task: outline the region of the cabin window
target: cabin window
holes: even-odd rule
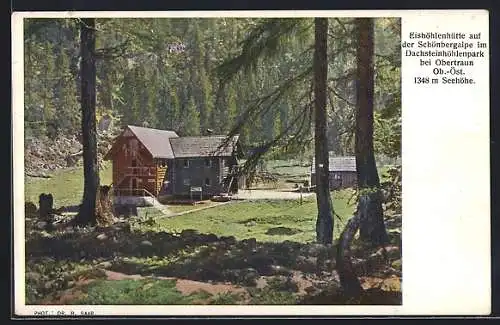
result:
[[[337,173],[334,174],[334,179],[338,180],[341,179],[341,175]]]
[[[163,167],[167,166],[166,165],[166,161],[165,160],[161,160],[160,162],[160,166]]]
[[[205,166],[208,167],[212,167],[212,160],[210,158],[206,158],[205,161]]]
[[[185,159],[183,162],[183,166],[184,168],[188,168],[189,166],[189,159]]]
[[[131,164],[132,167],[137,167],[137,160],[136,159],[132,159]]]
[[[210,186],[211,185],[211,181],[210,178],[206,178],[205,180],[205,184],[206,186]]]
[[[190,179],[188,178],[184,178],[183,182],[184,186],[190,186]]]

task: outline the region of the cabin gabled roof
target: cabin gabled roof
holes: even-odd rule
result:
[[[175,158],[203,157],[214,156],[231,156],[235,150],[239,136],[233,136],[229,141],[226,146],[223,146],[227,137],[223,135],[213,135],[209,136],[183,137],[170,138],[170,142]]]
[[[227,137],[223,135],[217,135],[189,137],[180,137],[173,131],[148,128],[128,125],[117,139],[128,136],[134,136],[151,154],[155,158],[173,159],[180,158],[218,156],[231,156],[237,148],[236,146],[239,138],[237,135],[231,138],[227,145],[223,146]],[[105,156],[106,160],[111,159],[113,154],[118,148],[119,141],[115,140],[112,148]]]
[[[179,137],[174,131],[155,129],[136,126],[128,125],[117,139],[123,136],[131,135],[135,136],[150,153],[155,158],[175,158],[170,144],[169,139]],[[113,145],[110,151],[106,154],[105,159],[110,159],[112,154],[116,148],[117,140]]]
[[[346,157],[329,157],[329,171],[332,172],[356,172],[356,160],[354,156],[348,156]],[[311,168],[311,173],[314,174],[315,172],[315,160],[313,157],[313,160]]]
[[[170,145],[169,139],[173,138],[177,138],[178,136],[174,131],[155,129],[148,128],[135,126],[127,126],[152,155],[154,159],[155,158],[174,158],[174,154]]]

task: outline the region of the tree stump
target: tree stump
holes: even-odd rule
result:
[[[36,218],[38,213],[38,210],[36,206],[33,202],[25,202],[25,214],[26,218]]]
[[[97,196],[96,209],[96,218],[98,225],[102,226],[111,225],[114,221],[113,201],[111,187],[109,186],[100,186]]]
[[[44,221],[50,223],[53,221],[53,215],[54,211],[53,206],[53,198],[52,194],[48,194],[42,193],[39,197],[39,217],[41,221]]]

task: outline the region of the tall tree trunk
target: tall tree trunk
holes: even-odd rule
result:
[[[327,72],[328,68],[327,53],[327,42],[328,18],[315,18],[315,48],[313,66],[314,71],[315,117],[315,159],[316,181],[316,189],[318,216],[316,226],[317,242],[324,244],[330,244],[333,240],[333,207],[330,195],[329,186],[329,160],[327,136],[327,120],[326,103],[327,95],[326,91],[327,87]]]
[[[101,64],[103,64],[103,80],[102,103],[103,107],[106,111],[107,112],[112,112],[114,111],[113,102],[113,82],[111,78],[111,75],[112,63],[108,61],[105,61]]]
[[[374,68],[373,64],[374,48],[373,36],[374,34],[373,19],[369,18],[356,18],[358,37],[357,60],[357,78],[358,82],[357,97],[356,126],[355,140],[356,162],[358,181],[358,186],[360,190],[360,197],[358,205],[358,212],[360,215],[360,237],[361,239],[374,245],[380,245],[387,242],[388,238],[383,218],[382,199],[380,188],[380,183],[375,160],[373,144],[373,121],[374,99]]]
[[[83,225],[96,223],[96,207],[97,193],[99,186],[99,174],[97,156],[96,115],[96,78],[95,53],[95,18],[82,19],[80,26],[81,46],[81,98],[82,120],[83,159],[84,177],[84,188],[83,199],[77,220],[77,224]]]

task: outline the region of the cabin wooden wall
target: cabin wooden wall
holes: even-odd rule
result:
[[[341,188],[355,188],[357,185],[357,173],[355,172],[341,172],[340,174],[342,181]]]
[[[334,190],[346,188],[355,188],[357,185],[357,173],[350,171],[343,171],[339,172],[329,171],[329,184],[330,190]],[[316,184],[315,174],[311,174],[311,178],[310,182],[311,186],[317,185]]]
[[[190,196],[190,187],[202,187],[204,196],[211,196],[220,194],[223,189],[221,183],[220,185],[222,175],[221,160],[217,157],[197,157],[195,158],[178,158],[174,160],[171,183],[173,195],[184,196]],[[206,166],[205,161],[206,158],[211,160],[211,166]],[[184,167],[184,163],[186,159],[189,159],[189,167]],[[210,179],[210,185],[206,185],[205,179]],[[199,195],[197,192],[193,195]]]
[[[132,162],[134,158],[137,160],[137,167],[146,166],[155,167],[154,161],[151,155],[134,136],[123,136],[117,140],[117,148],[112,157],[113,175],[113,186],[117,189],[130,189],[132,184],[132,178],[136,178],[138,188],[144,188],[154,194],[156,190],[156,181],[155,176],[150,177],[146,176],[125,176],[129,171],[128,167],[132,167]],[[137,141],[136,154],[132,153],[132,146],[131,144],[134,140]]]

